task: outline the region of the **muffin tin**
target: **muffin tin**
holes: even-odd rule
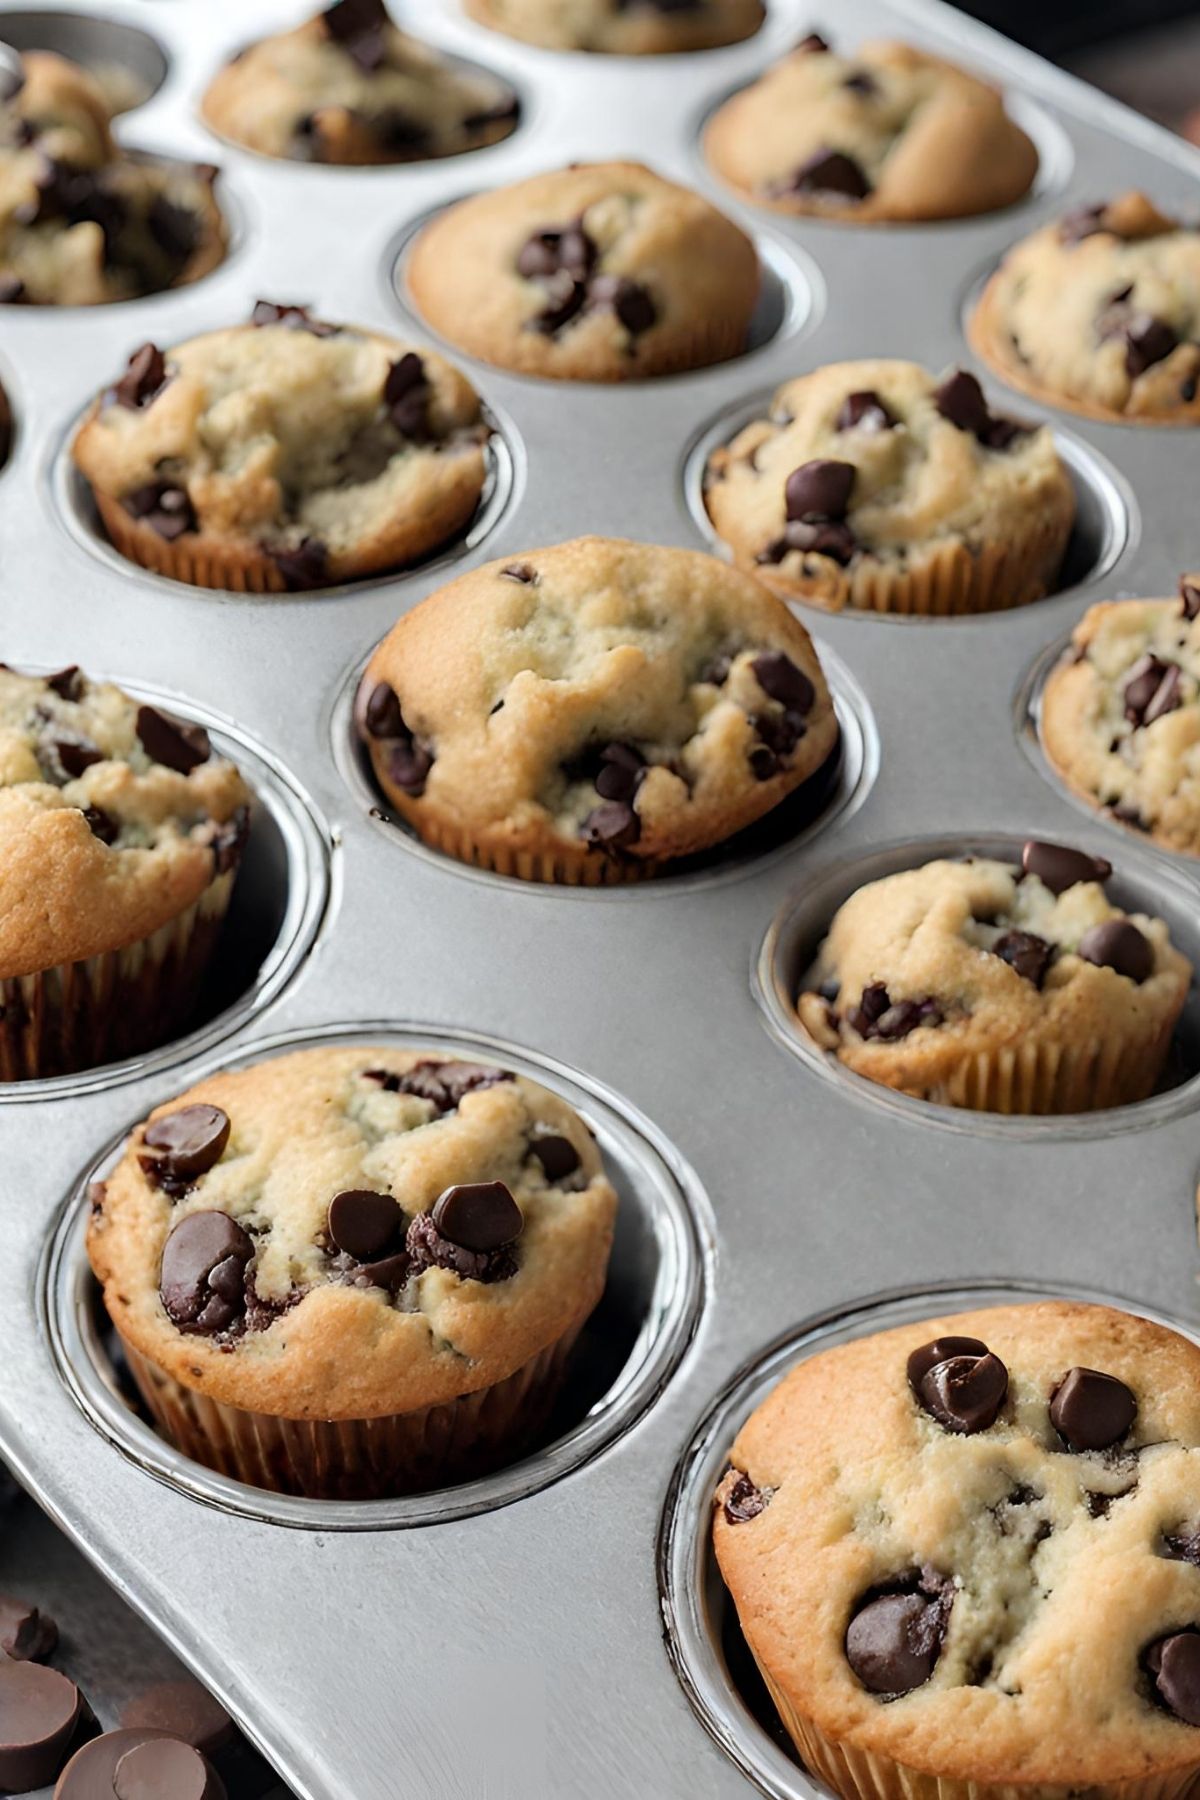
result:
[[[157,152],[219,161],[236,240],[227,263],[194,287],[106,309],[0,311],[0,372],[18,420],[14,460],[0,476],[5,661],[39,669],[76,661],[205,722],[266,800],[246,896],[261,934],[231,941],[231,997],[197,1036],[130,1065],[0,1093],[5,1343],[0,1448],[50,1513],[227,1705],[302,1800],[391,1800],[392,1794],[653,1795],[658,1800],[813,1793],[721,1673],[720,1614],[701,1607],[685,1631],[672,1559],[700,1560],[708,1473],[671,1485],[697,1423],[743,1365],[890,1290],[913,1315],[945,1305],[942,1287],[1114,1291],[1163,1314],[1195,1318],[1196,1026],[1184,1030],[1178,1085],[1122,1115],[1002,1124],[870,1093],[799,1051],[780,993],[851,882],[940,847],[1054,836],[1112,858],[1123,890],[1163,910],[1195,957],[1200,871],[1068,801],[1029,746],[1029,699],[1044,657],[1095,598],[1169,592],[1197,554],[1188,438],[1154,429],[1099,425],[1024,404],[974,360],[961,329],[970,294],[1009,244],[1058,211],[1140,183],[1169,206],[1193,202],[1197,153],[932,0],[848,0],[825,16],[808,0],[775,0],[762,34],[727,51],[645,62],[544,54],[467,24],[450,0],[407,9],[407,21],[448,50],[507,75],[523,97],[522,127],[500,146],[430,165],[351,171],[272,162],[214,141],[194,112],[206,79],[247,36],[246,14],[192,0],[131,9],[75,0],[100,59],[120,62],[127,28],[152,34],[167,65],[158,93],[117,123],[121,138]],[[823,361],[876,354],[976,367],[994,398],[1054,424],[1085,501],[1067,590],[1020,612],[936,623],[806,614],[839,697],[847,747],[833,796],[742,854],[626,891],[554,891],[486,877],[418,848],[372,792],[348,732],[356,671],[395,618],[458,568],[593,530],[701,547],[710,542],[697,501],[698,450],[783,380]],[[277,1501],[181,1464],[125,1406],[80,1253],[80,1194],[129,1124],[218,1064],[329,1036],[480,1045],[574,1098],[613,1151],[624,1199],[621,1247],[598,1325],[618,1356],[585,1358],[559,1442],[487,1483],[378,1509]],[[461,361],[501,426],[509,462],[495,502],[466,542],[421,570],[327,594],[260,601],[193,591],[126,566],[101,543],[64,463],[69,425],[140,341],[171,343],[247,315],[256,297],[311,302],[323,314],[436,341],[403,294],[403,248],[414,222],[466,192],[573,159],[630,153],[699,188],[753,230],[771,266],[768,305],[748,354],[724,366],[643,386],[554,386]],[[937,227],[859,229],[755,215],[724,193],[702,164],[697,132],[713,105],[822,22],[845,44],[878,32],[910,37],[997,76],[1044,153],[1045,175],[1030,200],[1001,214]],[[294,0],[259,0],[254,33],[285,27],[304,11]],[[61,8],[20,8],[53,41]]]

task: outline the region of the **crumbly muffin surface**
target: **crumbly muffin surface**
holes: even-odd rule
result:
[[[950,548],[970,553],[1042,533],[1062,557],[1075,509],[1073,490],[1049,431],[993,413],[972,375],[956,370],[936,378],[916,364],[891,359],[826,365],[779,388],[766,417],[755,420],[711,456],[705,480],[706,505],[716,529],[744,567],[757,567],[763,579],[786,597],[805,596],[831,606],[859,604],[856,580],[869,566],[899,577],[932,565]],[[1037,598],[1058,571],[1056,561],[1031,572],[1027,591],[1007,594],[1008,605]]]
[[[355,327],[329,325],[296,306],[259,302],[251,324],[210,333],[164,352],[142,345],[117,383],[103,395],[76,438],[74,457],[94,488],[173,543],[185,533],[273,560],[291,587],[312,586],[412,560],[443,543],[471,519],[488,477],[480,399],[462,375],[441,357]]]
[[[1184,577],[1179,597],[1172,600],[1130,600],[1092,606],[1073,634],[1072,648],[1049,676],[1041,703],[1041,736],[1051,761],[1072,787],[1097,806],[1166,847],[1200,856],[1200,577]]]
[[[519,108],[514,91],[499,78],[455,64],[394,26],[381,0],[342,0],[297,28],[253,44],[219,73],[204,96],[203,115],[216,131],[268,156],[337,164],[365,164],[419,161],[457,154],[498,141],[515,130]]]
[[[703,50],[743,40],[759,30],[765,16],[762,0],[466,0],[467,11],[482,23],[520,39],[549,49],[634,54]]]
[[[831,1349],[799,1364],[755,1412],[736,1438],[714,1516],[716,1550],[752,1649],[791,1707],[834,1741],[943,1779],[1078,1788],[1200,1767],[1200,1646],[1187,1640],[1200,1628],[1200,1350],[1188,1339],[1148,1321],[1099,1307],[1050,1301],[927,1320]]]
[[[701,197],[632,162],[574,165],[475,196],[450,208],[421,230],[408,261],[408,283],[419,311],[437,331],[477,358],[521,372],[562,379],[620,381],[708,365],[743,349],[760,289],[758,257],[749,237]]]
[[[593,1139],[576,1112],[547,1090],[502,1068],[382,1047],[304,1051],[211,1078],[154,1113],[134,1134],[118,1168],[95,1197],[88,1251],[118,1329],[137,1349],[180,1381],[226,1404],[291,1418],[367,1418],[434,1405],[500,1381],[557,1339],[597,1301],[603,1285],[617,1202]]]
[[[1009,252],[989,282],[972,319],[971,332],[977,348],[1010,382],[1054,404],[1066,404],[1095,417],[1176,424],[1200,424],[1200,231],[1164,215],[1145,196],[1134,191],[1102,206],[1082,208],[1032,234]]]
[[[384,790],[420,830],[425,814],[452,819],[482,840],[651,862],[698,852],[760,816],[827,760],[837,741],[836,715],[819,663],[805,629],[756,582],[696,553],[592,538],[494,563],[456,580],[404,616],[371,658],[360,693],[359,723]]]
[[[856,54],[839,54],[814,33],[759,80],[723,105],[706,128],[706,153],[719,174],[748,197],[780,210],[861,222],[933,220],[984,213],[1015,202],[1028,191],[1037,173],[1038,157],[1032,142],[1007,115],[1001,94],[965,71],[903,44],[869,41]]]
[[[250,794],[233,765],[214,755],[204,730],[177,722],[155,708],[136,702],[112,684],[91,682],[73,667],[43,678],[0,667],[0,860],[5,872],[0,888],[0,978],[26,974],[107,952],[141,939],[184,910],[235,857],[245,833]]]
[[[214,168],[143,157],[119,149],[110,133],[108,107],[94,79],[78,67],[48,52],[31,52],[23,58],[24,84],[0,105],[0,304],[88,305],[139,297],[198,279],[224,259],[226,228],[213,194]]]

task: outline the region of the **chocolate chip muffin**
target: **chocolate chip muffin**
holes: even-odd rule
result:
[[[1042,400],[1102,420],[1147,424],[1197,425],[1200,421],[1200,231],[1162,214],[1144,195],[1132,191],[1105,205],[1084,207],[1035,232],[1010,251],[989,281],[969,322],[974,347],[1008,382]]]
[[[249,324],[206,334],[164,352],[152,343],[140,346],[115,384],[99,397],[73,442],[74,461],[89,482],[104,526],[122,555],[158,573],[203,587],[257,593],[314,588],[388,571],[426,556],[464,530],[477,510],[488,478],[487,438],[479,397],[461,374],[442,358],[359,327],[327,324],[300,306],[258,302]]]
[[[0,302],[39,305],[89,305],[140,297],[197,280],[224,260],[227,240],[225,223],[214,196],[215,168],[144,156],[117,147],[110,132],[110,110],[96,81],[82,69],[49,52],[30,52],[23,58],[24,82],[16,92],[0,99]]]
[[[625,54],[646,54],[701,50],[741,41],[758,31],[766,14],[761,0],[466,0],[466,11],[482,23],[518,39],[550,49]]]
[[[711,456],[705,475],[705,502],[715,528],[742,567],[752,568],[785,600],[804,599],[828,608],[925,615],[977,613],[1026,604],[1053,591],[1076,516],[1074,491],[1049,429],[994,413],[974,376],[959,369],[937,379],[914,363],[879,360],[828,365],[780,387],[766,417],[755,420]]]
[[[519,372],[560,379],[614,382],[697,368],[727,359],[743,350],[759,293],[759,265],[754,246],[741,230],[697,194],[664,180],[638,163],[613,163],[571,166],[464,200],[437,217],[419,233],[408,261],[407,280],[415,304],[430,324],[451,342],[479,359]]]
[[[1129,600],[1093,606],[1073,632],[1072,646],[1046,681],[1040,709],[1041,738],[1049,759],[1063,779],[1089,803],[1168,849],[1200,856],[1200,577],[1184,577],[1175,600]]]
[[[1138,1101],[1152,1092],[1164,1067],[1194,972],[1158,918],[1126,914],[1104,894],[1110,864],[1060,845],[1029,841],[1020,866],[979,858],[934,862],[880,879],[858,890],[838,911],[798,999],[799,1018],[814,1040],[856,1074],[921,1099],[945,1105],[1012,1114],[1081,1112]]]
[[[617,1202],[591,1133],[559,1097],[502,1068],[385,1048],[336,1048],[296,1053],[210,1078],[156,1112],[135,1131],[114,1174],[94,1196],[87,1251],[144,1399],[167,1436],[194,1459],[258,1486],[330,1498],[370,1498],[465,1478],[518,1456],[544,1426],[572,1347],[603,1291]]]
[[[213,755],[207,734],[70,667],[47,676],[25,675],[0,666],[0,970],[0,1080],[61,1074],[137,1053],[178,1034],[191,1019],[230,899],[248,827],[250,794],[233,765]]]
[[[498,78],[449,61],[432,48],[397,29],[381,0],[339,0],[302,25],[252,44],[218,73],[205,95],[201,109],[206,122],[221,135],[269,157],[345,165],[404,163],[453,155],[499,141],[514,131],[520,110],[513,90]]]
[[[986,213],[1018,201],[1030,190],[1039,166],[1034,144],[1007,114],[1002,96],[992,87],[951,64],[901,43],[869,42],[853,55],[837,54],[822,37],[811,33],[792,53],[716,111],[705,132],[705,153],[716,172],[747,198],[777,210],[857,223],[938,220]]]
[[[361,685],[355,716],[377,779],[391,804],[428,844],[460,860],[525,879],[585,885],[625,882],[669,872],[680,860],[723,844],[826,769],[838,744],[837,718],[817,657],[804,627],[757,582],[701,554],[591,537],[471,571],[409,611],[374,652]]]
[[[1048,1300],[931,1319],[825,1350],[796,1365],[740,1431],[716,1497],[713,1531],[717,1556],[750,1648],[804,1764],[846,1800],[979,1800],[1086,1793],[1098,1800],[1152,1800],[1191,1793],[1200,1774],[1200,1537],[1196,1474],[1200,1451],[1200,1351],[1192,1341],[1148,1320],[1100,1307]]]

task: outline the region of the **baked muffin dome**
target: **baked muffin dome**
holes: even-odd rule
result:
[[[638,879],[721,843],[771,810],[830,760],[839,736],[832,701],[810,638],[786,608],[750,578],[698,553],[589,537],[486,566],[459,578],[407,613],[374,652],[363,678],[356,717],[377,778],[394,807],[425,841],[462,860],[530,879],[593,884]]]
[[[778,210],[858,223],[950,219],[989,212],[1016,202],[1028,192],[1039,168],[1036,148],[1005,111],[1003,97],[989,85],[949,63],[897,42],[867,42],[853,55],[838,54],[813,33],[789,55],[717,111],[705,131],[705,153],[716,172],[746,197]]]
[[[894,874],[862,887],[839,908],[798,1001],[799,1017],[813,1039],[851,1070],[872,1081],[936,1103],[1009,1113],[1059,1113],[1119,1105],[1148,1096],[1162,1072],[1194,972],[1159,918],[1126,914],[1104,894],[1110,864],[1066,847],[1030,840],[1020,867],[989,859],[940,860]]]
[[[163,352],[151,343],[137,349],[120,379],[99,398],[72,445],[74,459],[89,482],[108,533],[125,556],[161,573],[202,586],[263,593],[320,586],[381,572],[421,558],[467,527],[478,506],[489,474],[480,398],[461,374],[441,357],[358,327],[326,324],[298,306],[259,302],[250,323],[203,335]]]
[[[47,52],[30,52],[22,58],[24,84],[0,105],[0,302],[45,305],[89,305],[138,297],[195,281],[223,261],[227,238],[225,223],[214,197],[215,168],[168,161],[121,150],[111,137],[109,109],[95,80],[79,67]]]
[[[550,49],[635,54],[701,50],[737,42],[754,35],[765,18],[762,0],[663,0],[466,0],[466,11],[482,23],[518,39]]]
[[[70,667],[44,677],[0,667],[0,985],[0,1079],[56,1074],[131,1054],[173,1035],[187,1021],[229,902],[247,830],[251,796],[233,764],[213,755],[207,734]]]
[[[542,1424],[570,1349],[603,1288],[617,1204],[594,1141],[579,1117],[556,1095],[501,1068],[379,1046],[303,1051],[211,1077],[156,1112],[134,1134],[118,1167],[95,1199],[87,1251],[147,1402],[182,1449],[218,1467],[227,1453],[241,1477],[311,1492],[397,1491],[522,1448],[533,1423]],[[261,1448],[279,1443],[278,1464]]]
[[[713,1517],[716,1553],[747,1640],[805,1764],[847,1800],[916,1800],[936,1789],[949,1800],[1086,1792],[1100,1799],[1186,1793],[1200,1770],[1200,1602],[1196,1467],[1200,1452],[1200,1349],[1174,1331],[1112,1309],[1048,1300],[927,1320],[832,1348],[799,1363],[756,1410],[737,1437]]]
[[[408,283],[417,307],[436,331],[476,358],[523,373],[573,380],[622,381],[704,366],[737,354],[744,346],[759,293],[759,264],[753,244],[737,226],[695,193],[664,180],[640,164],[612,162],[563,168],[461,201],[426,225],[416,239],[408,264]]]
[[[1165,848],[1200,856],[1200,578],[1183,578],[1180,595],[1172,600],[1129,600],[1092,606],[1073,632],[1072,648],[1049,676],[1042,697],[1040,723],[1042,742],[1056,771],[1089,803],[1148,835]]]
[[[382,0],[339,0],[297,28],[257,41],[220,71],[205,94],[201,112],[209,125],[220,134],[268,156],[343,165],[403,163],[453,155],[499,141],[514,131],[520,110],[513,90],[501,79],[453,62],[396,28]]]
[[[873,360],[827,365],[780,387],[765,418],[755,420],[710,457],[705,479],[705,502],[715,528],[742,566],[754,569],[782,598],[886,613],[953,614],[1024,605],[1053,590],[1076,515],[1074,492],[1049,430],[992,413],[975,377],[959,369],[937,379],[913,362]]]
[[[1008,253],[988,283],[972,317],[969,329],[974,347],[1009,383],[1047,402],[1103,420],[1182,425],[1200,423],[1200,230],[1167,217],[1141,193],[1130,192],[1105,205],[1081,208],[1033,233]]]

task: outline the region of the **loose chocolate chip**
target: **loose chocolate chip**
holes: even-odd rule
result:
[[[538,578],[537,573],[529,563],[508,565],[500,571],[501,577],[524,585],[536,585]]]
[[[112,1792],[116,1800],[216,1800],[226,1791],[206,1759],[193,1747],[177,1739],[162,1737],[146,1740],[126,1751],[117,1765],[112,1778]]]
[[[71,779],[79,778],[88,768],[105,760],[104,752],[90,740],[81,737],[70,739],[56,739],[53,746],[56,757],[66,776]]]
[[[639,840],[642,822],[631,805],[624,802],[608,802],[590,812],[583,822],[582,834],[590,848],[615,851],[627,848]]]
[[[488,1284],[511,1278],[516,1273],[517,1264],[511,1249],[507,1246],[484,1252],[472,1250],[456,1244],[439,1232],[431,1214],[422,1213],[415,1216],[410,1224],[407,1239],[408,1254],[411,1259],[411,1273],[418,1276],[434,1266],[453,1272],[464,1279],[472,1279]]]
[[[165,356],[153,343],[147,342],[138,348],[130,357],[124,374],[111,390],[113,399],[127,409],[138,410],[149,404],[166,384]]]
[[[847,154],[836,150],[820,149],[807,159],[784,185],[784,190],[799,193],[828,193],[855,200],[866,199],[872,191],[871,184],[859,163]]]
[[[431,1210],[433,1224],[441,1236],[464,1249],[484,1253],[507,1247],[516,1241],[525,1226],[520,1208],[505,1184],[499,1181],[452,1185],[441,1194]]]
[[[1156,1696],[1170,1712],[1187,1724],[1200,1727],[1200,1631],[1193,1628],[1164,1636],[1149,1647],[1145,1654],[1146,1665],[1153,1679]]]
[[[588,304],[599,307],[611,307],[622,326],[635,337],[651,329],[657,321],[658,309],[648,290],[641,284],[623,276],[597,276],[591,281],[588,293]]]
[[[784,707],[804,717],[810,712],[816,698],[815,686],[785,653],[778,651],[763,652],[755,657],[751,665],[755,677],[764,693]]]
[[[948,1335],[929,1342],[910,1353],[906,1367],[907,1380],[914,1393],[919,1396],[920,1385],[926,1374],[938,1364],[957,1357],[983,1358],[989,1354],[987,1345],[980,1340],[967,1336]]]
[[[840,432],[856,429],[872,432],[879,432],[892,429],[897,425],[897,419],[876,391],[870,390],[859,390],[848,395],[841,406],[835,422],[835,428]]]
[[[203,727],[177,720],[148,705],[140,705],[136,719],[136,733],[146,753],[152,760],[180,773],[186,774],[208,761],[212,753],[210,738]]]
[[[421,357],[414,352],[408,352],[390,367],[385,381],[383,399],[392,423],[401,434],[415,441],[425,441],[430,435],[428,408],[432,390]]]
[[[130,516],[149,525],[167,542],[174,542],[185,533],[198,530],[198,522],[189,496],[185,490],[168,482],[154,482],[129,492],[122,497],[121,504]]]
[[[595,776],[594,785],[601,798],[607,801],[631,804],[647,772],[644,758],[633,746],[614,742],[602,748],[600,766]]]
[[[232,1719],[220,1704],[199,1682],[185,1678],[156,1684],[135,1695],[125,1706],[120,1716],[120,1724],[126,1728],[165,1731],[211,1757],[236,1742],[238,1734]]]
[[[538,1161],[548,1182],[559,1183],[574,1174],[581,1167],[581,1160],[577,1151],[569,1139],[560,1135],[549,1133],[535,1136],[530,1140],[530,1152]]]
[[[1127,1386],[1116,1378],[1098,1371],[1079,1367],[1071,1369],[1053,1394],[1050,1406],[1050,1421],[1071,1451],[1083,1452],[1104,1450],[1118,1443],[1133,1425],[1137,1412],[1136,1398]]]
[[[43,1661],[53,1653],[58,1641],[58,1628],[53,1618],[40,1612],[37,1607],[8,1595],[0,1595],[0,1649],[13,1661]]]
[[[120,824],[100,807],[89,806],[82,809],[82,815],[94,837],[107,846],[113,846],[120,834]]]
[[[1185,578],[1181,578],[1180,584],[1181,604],[1181,613],[1184,621],[1193,622],[1200,617],[1200,584],[1190,582]]]
[[[399,737],[405,734],[405,727],[399,700],[389,683],[379,682],[372,687],[363,714],[366,733],[373,738],[384,739]]]
[[[1200,1522],[1178,1528],[1176,1532],[1164,1535],[1162,1543],[1163,1553],[1168,1559],[1185,1562],[1200,1568]]]
[[[77,665],[71,665],[45,677],[46,686],[65,701],[78,702],[86,690],[86,683]]]
[[[787,518],[791,521],[843,520],[846,515],[857,476],[855,464],[819,458],[800,466],[789,475],[785,487]]]
[[[1002,959],[1021,977],[1040,990],[1054,954],[1054,949],[1048,942],[1035,934],[1014,930],[1004,934],[991,947],[991,952]]]
[[[754,1483],[747,1474],[741,1472],[723,1502],[723,1512],[728,1523],[734,1525],[751,1521],[765,1511],[770,1497]]]
[[[146,1128],[143,1138],[144,1147],[159,1154],[144,1160],[142,1166],[160,1185],[192,1183],[215,1166],[227,1148],[231,1127],[230,1119],[221,1108],[207,1103],[195,1103],[153,1120]]]
[[[191,1213],[178,1222],[164,1244],[160,1280],[160,1295],[167,1314],[182,1332],[211,1336],[227,1330],[244,1314],[246,1303],[246,1271],[255,1251],[248,1233],[224,1211],[209,1210]]]
[[[830,49],[828,42],[817,32],[809,32],[795,47],[797,53],[810,54],[821,54],[828,53]]]
[[[1022,867],[1025,874],[1037,877],[1056,897],[1079,883],[1092,882],[1104,883],[1112,875],[1112,865],[1105,859],[1092,856],[1065,846],[1037,840],[1028,840],[1022,850]]]
[[[989,1428],[999,1415],[1008,1392],[1008,1372],[1003,1362],[991,1352],[981,1355],[966,1353],[946,1358],[934,1364],[921,1378],[918,1393],[922,1406],[944,1428],[956,1434],[971,1435]]]
[[[306,536],[295,546],[270,547],[268,551],[289,591],[305,591],[326,585],[330,579],[327,545],[317,538]]]
[[[1154,948],[1143,933],[1127,919],[1116,918],[1091,927],[1079,944],[1079,954],[1082,959],[1097,966],[1109,968],[1140,985],[1152,974],[1155,963]]]
[[[849,1665],[867,1691],[882,1696],[898,1697],[923,1685],[931,1677],[940,1655],[953,1601],[953,1586],[933,1571],[926,1570],[887,1590],[872,1592],[849,1622],[845,1638],[845,1653]]]
[[[26,1793],[52,1784],[61,1770],[87,1712],[77,1687],[64,1674],[33,1662],[0,1662],[0,1792]]]
[[[383,0],[337,0],[322,14],[329,37],[341,44],[364,73],[373,73],[385,63],[387,54],[386,33],[390,21]]]
[[[1123,693],[1125,718],[1137,729],[1147,726],[1182,705],[1182,686],[1181,671],[1178,665],[1165,662],[1152,655],[1145,655],[1134,665]]]
[[[251,324],[258,328],[274,325],[281,325],[288,329],[301,330],[320,339],[339,334],[339,327],[313,317],[306,306],[298,304],[283,304],[260,300],[255,304],[251,317]]]
[[[392,1194],[366,1190],[346,1190],[335,1196],[328,1209],[327,1222],[328,1235],[337,1248],[358,1262],[369,1262],[380,1255],[396,1237],[404,1223],[403,1213]]]

